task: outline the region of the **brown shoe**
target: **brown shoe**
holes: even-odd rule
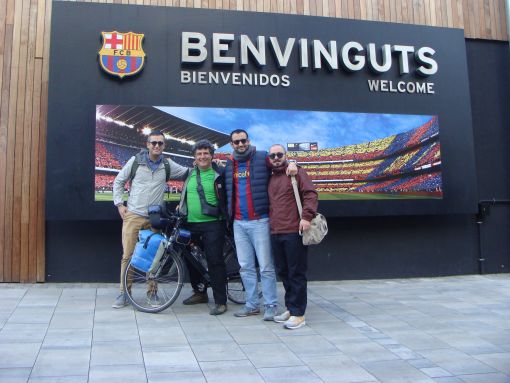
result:
[[[191,295],[191,296],[184,300],[183,303],[185,305],[191,305],[204,303],[208,303],[208,297],[207,293],[195,292]]]

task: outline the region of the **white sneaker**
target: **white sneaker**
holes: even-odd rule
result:
[[[273,319],[275,322],[280,323],[286,322],[291,316],[289,311],[288,310],[278,315],[275,315]]]
[[[304,326],[306,324],[304,316],[290,316],[290,318],[284,323],[284,327],[288,329],[297,329]]]

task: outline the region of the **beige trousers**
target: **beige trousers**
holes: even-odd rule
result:
[[[122,281],[125,271],[131,259],[135,247],[138,240],[138,234],[140,230],[150,228],[150,224],[148,219],[128,211],[127,210],[123,221],[122,232],[122,239],[123,253],[121,263],[120,286],[120,293],[124,292],[124,287]],[[128,290],[131,287],[129,283]]]

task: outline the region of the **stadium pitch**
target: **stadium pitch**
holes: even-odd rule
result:
[[[379,193],[319,193],[319,200],[372,200],[395,199],[441,199],[441,197],[436,194],[412,193],[393,194]],[[95,192],[95,201],[113,201],[113,196],[111,192],[103,192],[101,193]],[[165,201],[180,201],[180,193],[176,194],[165,193]],[[124,200],[127,200],[127,194],[124,195]]]
[[[435,194],[425,195],[422,193],[418,194],[410,193],[396,193],[392,194],[382,193],[319,193],[319,200],[367,200],[400,199],[442,199]]]
[[[112,202],[113,200],[113,193],[111,192],[103,192],[101,193],[95,192],[95,201],[108,201]],[[180,193],[176,194],[165,193],[165,198],[163,198],[167,201],[179,201],[180,199]],[[126,193],[124,196],[124,200],[127,200],[128,195]]]

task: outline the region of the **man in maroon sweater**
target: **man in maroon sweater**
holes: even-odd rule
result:
[[[270,216],[271,244],[277,273],[283,283],[285,290],[285,299],[286,311],[274,317],[274,322],[283,323],[285,328],[296,329],[306,325],[304,316],[307,303],[307,246],[303,246],[302,239],[299,233],[308,230],[317,210],[318,200],[317,193],[309,177],[304,169],[298,168],[296,179],[303,209],[301,219],[297,206],[290,177],[285,172],[288,165],[285,148],[281,145],[273,145],[269,151],[269,157],[273,168],[268,188],[270,207],[269,218]]]

